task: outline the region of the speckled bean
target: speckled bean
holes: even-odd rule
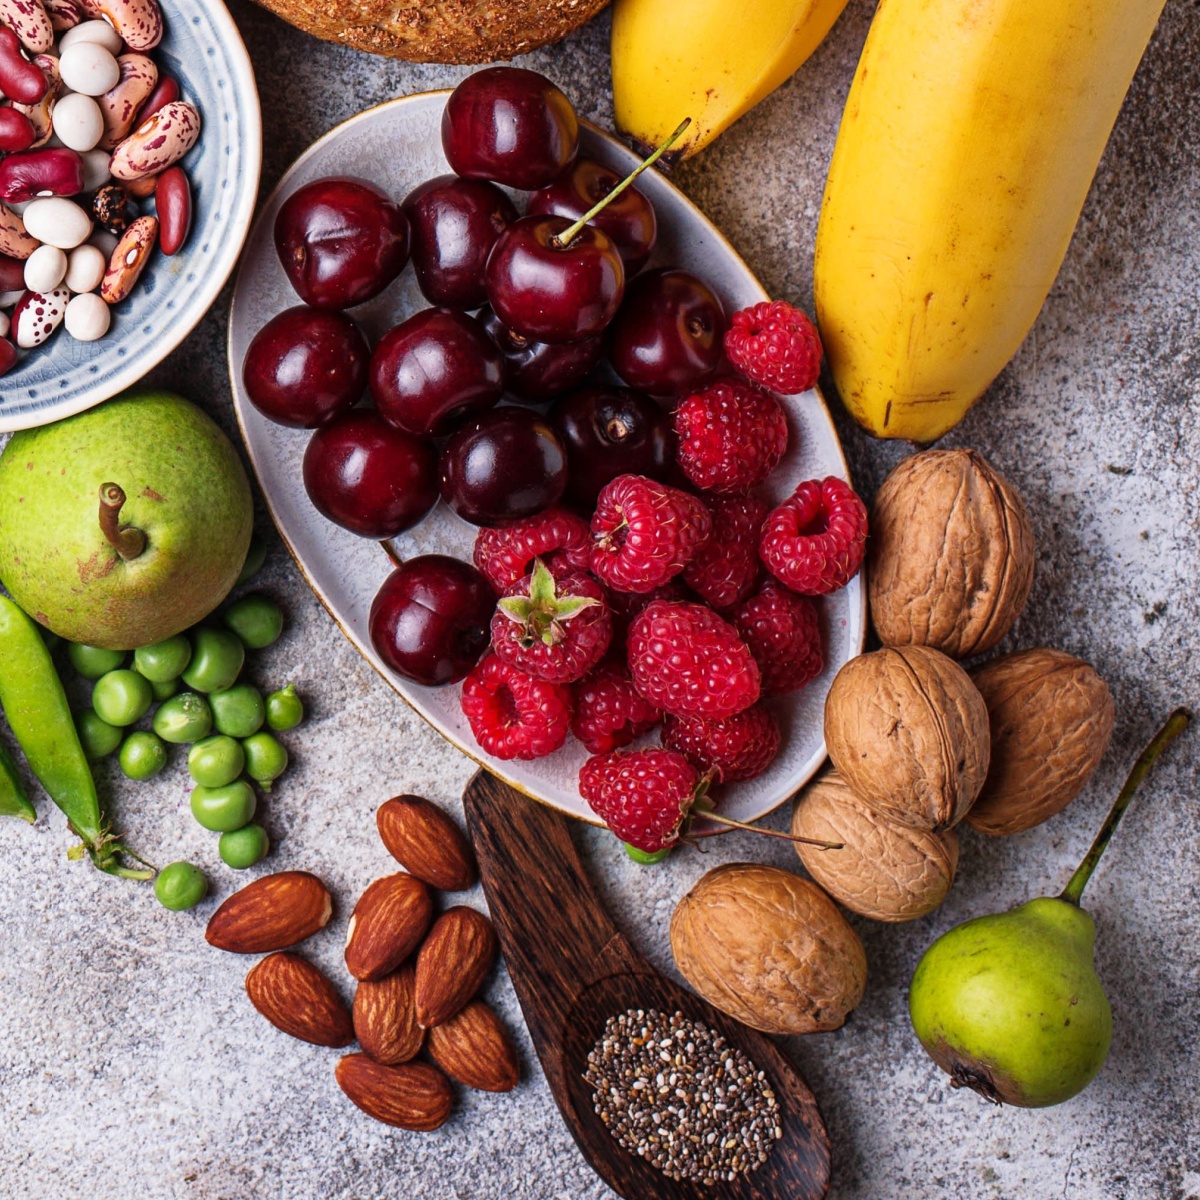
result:
[[[50,18],[40,0],[0,0],[0,21],[15,33],[25,47],[32,53],[42,53],[50,49],[54,42],[54,33]]]
[[[22,218],[6,205],[0,202],[0,254],[23,261],[38,247],[38,241],[27,233]]]
[[[106,20],[122,38],[130,50],[145,51],[157,46],[163,35],[163,16],[157,0],[80,0],[89,17]]]
[[[76,0],[42,0],[45,9],[50,19],[53,30],[59,33],[69,30],[79,25],[84,19],[85,15],[81,4]]]
[[[118,60],[121,74],[116,86],[96,99],[104,116],[105,131],[98,145],[100,149],[112,151],[133,129],[141,108],[155,89],[158,79],[158,70],[153,60],[144,55],[132,53],[121,56]]]
[[[53,133],[53,110],[62,91],[61,78],[59,73],[57,59],[47,54],[38,54],[33,61],[40,70],[47,84],[43,98],[35,104],[23,104],[14,102],[13,107],[27,116],[34,127],[35,139],[32,148],[39,148],[49,141]]]
[[[66,287],[59,287],[47,293],[27,291],[18,302],[11,316],[11,332],[16,345],[23,349],[30,349],[44,343],[62,324],[70,297]]]
[[[0,94],[16,102],[24,104],[35,104],[47,93],[47,81],[41,70],[23,55],[20,41],[12,30],[0,24]]]
[[[111,259],[100,288],[100,297],[109,304],[117,304],[124,300],[131,292],[142,272],[157,240],[158,222],[155,217],[143,216],[134,221],[121,237]]]
[[[198,111],[189,102],[175,101],[166,105],[140,125],[115,148],[110,166],[113,176],[122,180],[133,180],[160,173],[183,157],[199,137],[201,123]]]
[[[40,197],[55,196],[72,196],[84,191],[84,171],[82,159],[78,153],[64,146],[8,155],[0,163],[0,201],[8,203],[24,203]]]

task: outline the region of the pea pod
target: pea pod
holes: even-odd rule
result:
[[[27,795],[23,784],[12,760],[6,749],[0,744],[0,815],[19,817],[31,823],[36,820],[36,813]]]

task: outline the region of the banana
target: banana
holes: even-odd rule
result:
[[[696,153],[789,78],[824,39],[848,0],[660,0],[616,0],[613,10],[611,53],[615,116],[619,129],[647,148],[661,144],[683,117],[692,117],[692,126],[670,154],[675,160]]]
[[[851,415],[876,436],[930,442],[955,426],[1015,353],[1034,322],[1055,279],[1120,107],[1165,0],[880,0],[849,94],[829,171],[816,240],[814,290],[820,331],[835,383]]]

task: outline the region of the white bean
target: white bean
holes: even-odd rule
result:
[[[88,239],[92,231],[92,222],[90,216],[77,204],[60,196],[34,200],[27,207],[23,217],[26,232],[37,241],[66,250],[73,249]]]
[[[77,93],[70,93],[62,97],[55,106],[52,117],[54,131],[66,147],[79,152],[87,151],[95,148],[104,135],[104,120],[100,107],[92,97]]]
[[[80,294],[94,291],[100,284],[107,268],[109,255],[105,255],[96,245],[84,244],[73,249],[69,255],[67,269],[64,279],[65,285],[72,293]]]
[[[18,302],[25,293],[25,288],[19,291],[0,292],[0,309],[6,308],[10,308]]]
[[[96,229],[88,240],[88,244],[93,246],[100,250],[107,264],[119,241],[118,236],[103,229]]]
[[[88,342],[97,340],[105,336],[109,329],[111,321],[111,312],[109,306],[96,294],[90,292],[74,296],[66,306],[65,325],[68,335],[79,341]]]
[[[93,192],[108,183],[111,178],[109,167],[110,154],[104,150],[94,149],[82,153],[81,158],[83,163],[84,179],[83,192]]]
[[[102,46],[115,56],[124,48],[122,38],[105,20],[88,20],[65,32],[59,43],[61,52],[80,42],[92,42]]]
[[[60,72],[64,85],[72,91],[93,97],[101,96],[115,86],[119,80],[121,72],[116,57],[103,46],[95,42],[77,42],[64,50],[60,58]]]
[[[6,312],[0,312],[0,338],[7,337],[10,326],[10,319]]]
[[[49,245],[42,245],[37,248],[24,263],[24,281],[27,288],[32,291],[42,293],[49,293],[62,284],[67,272],[68,262],[67,257],[62,249]]]

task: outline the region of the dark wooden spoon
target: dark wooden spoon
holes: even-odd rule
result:
[[[632,947],[604,912],[571,841],[568,818],[528,799],[482,770],[465,789],[464,809],[480,865],[481,879],[512,981],[549,1086],[568,1128],[588,1162],[615,1192],[631,1200],[820,1200],[829,1184],[830,1154],[828,1138],[812,1094],[789,1061],[767,1037],[730,1018],[655,971]],[[653,1008],[669,1014],[678,1011],[718,1032],[766,1073],[780,1106],[782,1135],[763,1164],[732,1182],[705,1184],[673,1181],[639,1157],[622,1149],[593,1111],[592,1090],[584,1078],[587,1057],[610,1018],[628,1010]]]

